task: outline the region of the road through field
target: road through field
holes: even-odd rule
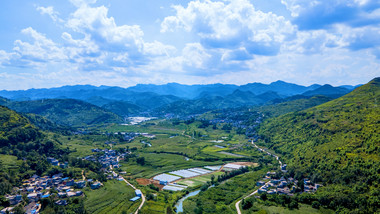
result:
[[[281,167],[282,163],[279,159],[279,157],[264,150],[260,148],[252,141],[252,145],[258,149],[258,150],[268,154],[269,155],[270,155],[276,158],[277,162],[278,161]],[[236,201],[235,207],[237,211],[238,214],[241,214],[240,205],[240,204],[242,200],[242,199],[237,202]],[[252,193],[245,197],[243,198],[245,199],[249,197],[250,197],[258,192],[258,190],[257,190],[253,192]],[[263,185],[263,186],[267,185],[270,181],[269,181]]]
[[[143,206],[145,202],[145,197],[143,193],[141,191],[141,195],[142,201],[140,205],[136,211],[135,214],[138,214],[138,212]],[[124,182],[125,182],[135,190],[137,190],[137,188],[135,187],[130,183],[123,177]]]
[[[145,198],[144,194],[141,192],[141,195],[142,201],[140,205],[136,211],[135,214],[138,214],[139,210],[143,207],[144,204],[146,199]],[[124,182],[128,184],[130,186],[135,190],[137,190],[137,188],[130,183],[123,177],[121,176]],[[117,160],[119,163],[119,159],[120,159],[118,155]],[[112,171],[112,166],[111,169]]]

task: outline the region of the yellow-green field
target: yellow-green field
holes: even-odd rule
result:
[[[98,214],[107,213],[117,214],[126,213],[133,213],[137,208],[141,202],[141,200],[134,202],[128,200],[136,196],[134,190],[123,181],[110,180],[105,182],[103,187],[99,189],[95,190],[86,189],[85,192],[86,196],[85,205],[86,210],[90,213]]]
[[[212,174],[213,176],[214,174],[215,178],[219,175],[223,174],[223,172],[216,172],[214,173],[213,173],[197,177],[186,179],[176,183],[184,185],[186,185],[190,187],[193,187],[202,185],[208,181],[211,181]]]

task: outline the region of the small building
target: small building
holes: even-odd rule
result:
[[[266,192],[267,192],[267,189],[265,188],[259,188],[258,191],[259,194]]]
[[[68,167],[68,162],[64,162],[66,163],[60,163],[59,166],[64,169]]]
[[[38,201],[39,198],[38,197],[37,193],[31,193],[27,195],[27,198],[31,201]]]
[[[27,191],[30,192],[34,192],[34,187],[30,187],[26,188]]]
[[[51,195],[49,194],[44,194],[46,195],[42,195],[41,198],[47,198]]]
[[[95,182],[91,184],[91,189],[96,189],[100,188],[101,184],[100,182]]]
[[[68,204],[66,200],[59,200],[54,203],[57,205],[59,205],[64,206]]]
[[[135,201],[139,200],[141,198],[138,196],[135,197],[130,199],[130,201],[134,202]]]
[[[71,197],[76,196],[76,193],[70,191],[66,193],[68,197]]]
[[[66,183],[66,186],[74,186],[75,182],[74,183],[74,179],[70,179],[72,180],[68,180]]]
[[[256,186],[263,186],[265,183],[265,181],[258,181],[256,184]]]
[[[281,170],[285,171],[287,167],[287,164],[285,164],[281,166]]]
[[[84,181],[79,181],[75,182],[75,187],[78,188],[84,188],[86,184],[86,182]]]
[[[80,196],[84,193],[81,191],[77,191],[75,192],[76,196]]]
[[[137,189],[136,191],[135,189],[135,195],[141,197],[142,195],[142,194],[141,190]]]
[[[58,160],[54,160],[50,163],[54,166],[58,166],[59,165],[59,161]]]
[[[58,195],[60,198],[63,198],[67,196],[65,192],[59,192]]]

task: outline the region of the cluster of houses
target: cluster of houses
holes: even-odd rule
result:
[[[282,194],[291,196],[296,192],[298,183],[299,181],[292,178],[284,179],[286,178],[282,177],[279,179],[272,179],[272,177],[276,175],[276,172],[267,172],[267,173],[263,180],[257,182],[256,185],[261,187],[257,190],[259,194],[263,193],[272,194]],[[304,184],[304,192],[313,192],[317,190],[317,189],[323,185],[320,184],[315,184],[313,185],[309,179],[305,179],[303,180]]]
[[[54,166],[58,166],[62,168],[63,168],[63,169],[68,167],[68,163],[67,161],[63,163],[60,163],[57,159],[50,157],[49,158],[48,156],[47,161],[53,165]]]
[[[147,133],[143,133],[129,132],[116,132],[112,134],[116,136],[121,136],[123,140],[129,142],[133,141],[136,137],[141,136],[149,138],[153,138],[156,137],[155,135]],[[106,144],[116,144],[116,142],[106,142]],[[109,133],[107,135],[111,134],[113,133]],[[105,134],[107,133],[102,133]]]
[[[114,150],[102,149],[104,150],[98,149],[92,149],[92,152],[97,153],[102,152],[103,154],[99,156],[90,155],[85,157],[84,160],[92,161],[94,162],[98,162],[101,164],[102,168],[120,168],[119,159],[122,158],[123,158],[131,153],[132,152],[127,152],[120,154]]]
[[[36,204],[39,200],[50,197],[52,195],[50,190],[54,189],[58,191],[57,196],[58,198],[62,198],[78,196],[82,196],[83,192],[77,189],[85,188],[86,184],[86,181],[76,181],[67,177],[63,177],[62,173],[50,177],[46,176],[40,177],[34,174],[29,180],[24,180],[22,186],[14,189],[16,190],[14,195],[5,195],[11,206],[19,204],[23,199],[22,195],[26,195],[30,203],[24,208],[31,213],[37,213]],[[0,213],[9,211],[13,208],[9,207],[3,209]],[[57,200],[56,204],[61,205],[65,205],[68,203],[61,203],[62,199],[60,203]]]

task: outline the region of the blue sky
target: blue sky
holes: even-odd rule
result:
[[[164,84],[170,82],[177,82],[185,84],[230,83],[241,85],[251,82],[268,83],[279,80],[305,85],[316,83],[337,85],[365,83],[375,77],[380,76],[380,2],[376,0],[338,0],[332,1],[312,0],[227,0],[221,1],[209,0],[52,0],[3,0],[0,4],[0,88],[9,90],[35,88],[46,88],[67,85],[83,84],[119,86],[126,87],[142,83]]]

